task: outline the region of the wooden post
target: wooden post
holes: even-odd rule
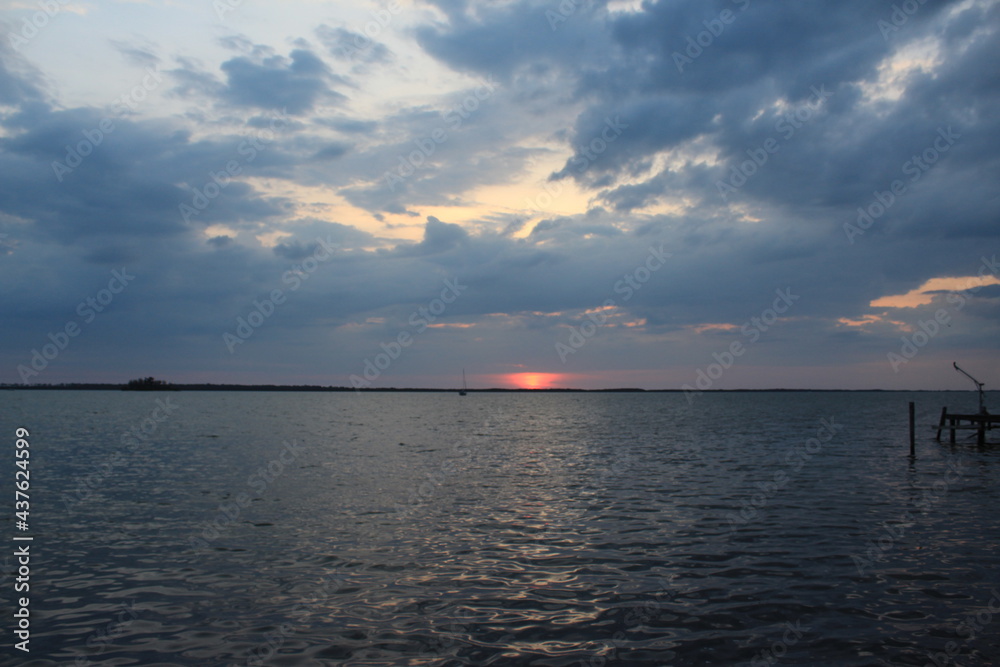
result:
[[[950,437],[950,444],[956,444],[956,431],[955,427],[957,424],[957,420],[953,417],[949,417]]]
[[[977,444],[981,446],[985,445],[986,423],[986,419],[981,415],[980,417],[979,426],[977,434]]]
[[[915,403],[911,401],[909,404],[909,431],[910,453],[911,458],[915,456]]]
[[[939,443],[941,439],[941,433],[944,426],[946,422],[947,410],[946,405],[942,410],[937,430],[936,439]]]

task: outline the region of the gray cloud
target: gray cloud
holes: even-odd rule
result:
[[[5,354],[0,380],[17,381],[12,369],[116,269],[133,267],[137,279],[49,376],[66,379],[94,358],[123,373],[217,373],[231,379],[267,372],[277,382],[320,376],[324,384],[344,382],[365,357],[408,326],[408,318],[453,277],[469,287],[441,319],[450,326],[427,330],[395,373],[435,375],[444,359],[471,358],[494,369],[525,362],[547,370],[694,369],[740,334],[736,328],[772,303],[777,288],[801,294],[792,313],[754,347],[752,364],[788,368],[885,367],[859,382],[882,387],[898,381],[884,360],[908,327],[947,305],[945,293],[916,310],[871,308],[873,299],[908,292],[933,277],[973,275],[996,252],[1000,123],[996,2],[930,2],[885,40],[877,22],[891,16],[893,2],[753,3],[649,1],[634,12],[610,12],[603,3],[582,6],[552,24],[553,3],[518,2],[484,8],[457,1],[434,3],[448,19],[416,28],[412,36],[425,52],[458,73],[495,77],[501,84],[463,116],[453,115],[477,87],[395,101],[381,114],[360,113],[338,89],[367,85],[355,69],[349,83],[332,69],[354,65],[404,72],[409,64],[377,42],[350,58],[343,47],[359,35],[325,25],[316,30],[322,51],[299,39],[289,56],[240,36],[223,38],[232,56],[217,66],[182,57],[168,74],[181,115],[116,118],[113,131],[61,181],[52,168],[107,116],[100,108],[61,108],[31,64],[5,51],[0,62],[0,155],[3,304],[12,323],[0,337]],[[441,211],[485,204],[471,200],[479,188],[523,182],[526,170],[560,150],[568,157],[547,182],[583,192],[588,210],[565,216],[512,201],[459,225]],[[1000,307],[995,286],[970,295],[953,328],[925,352],[929,360],[959,351],[995,360]],[[419,227],[416,241],[383,238],[345,223],[317,219],[309,203],[271,194],[289,185],[327,189],[376,218],[405,213]],[[620,304],[617,316],[565,367],[553,346],[608,298]],[[220,336],[275,289],[286,289],[288,300],[233,357]],[[895,179],[907,186],[852,244],[843,228],[891,188]],[[660,245],[673,256],[625,301],[617,287]],[[688,64],[675,57],[725,9],[740,13]],[[319,238],[339,246],[292,292],[285,273],[317,251]],[[180,214],[232,160],[240,171],[188,220]],[[778,148],[723,199],[719,189],[771,139]],[[281,108],[294,116],[251,154],[244,143],[264,131]],[[152,48],[114,44],[133,66],[159,62]],[[887,79],[886,59],[909,47],[912,66]],[[418,164],[410,158],[438,129],[447,133]],[[925,170],[912,162],[932,148],[938,153]],[[944,151],[939,139],[950,127],[958,136]],[[412,173],[386,181],[408,159]],[[235,236],[204,231],[217,223]],[[284,233],[265,247],[257,237]]]
[[[275,110],[287,109],[288,113],[298,115],[312,110],[316,104],[322,101],[337,103],[347,98],[330,87],[330,81],[336,79],[322,60],[308,50],[296,49],[291,52],[289,58],[274,56],[258,59],[242,56],[231,59],[222,64],[221,68],[226,76],[227,84],[222,97],[233,104]]]
[[[394,58],[390,49],[383,44],[364,34],[354,32],[345,28],[322,25],[316,29],[316,34],[322,44],[333,57],[343,62],[358,64],[367,64],[388,63]]]

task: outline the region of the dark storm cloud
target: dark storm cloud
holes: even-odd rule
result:
[[[317,242],[304,243],[298,240],[286,243],[280,243],[273,248],[275,255],[292,260],[301,260],[314,254],[321,245]]]
[[[627,105],[599,105],[590,109],[577,119],[573,143],[579,147],[574,157],[569,160],[563,170],[552,176],[557,179],[570,176],[581,182],[599,183],[602,175],[627,169],[650,154],[675,147],[684,142],[714,129],[713,108],[707,99],[638,99]]]
[[[609,298],[619,299],[621,320],[644,321],[640,327],[607,326],[573,362],[600,368],[700,364],[734,337],[726,327],[690,334],[703,324],[739,325],[768,307],[779,288],[801,295],[790,315],[754,349],[755,363],[815,365],[880,362],[901,334],[889,320],[854,328],[838,320],[872,316],[871,300],[907,292],[932,277],[974,275],[997,239],[1000,123],[996,4],[929,2],[884,38],[878,22],[892,16],[894,2],[675,2],[646,2],[636,13],[609,13],[602,3],[518,2],[492,6],[436,1],[448,21],[416,29],[418,44],[453,70],[503,82],[460,116],[454,110],[475,96],[476,84],[447,95],[423,94],[419,106],[400,106],[380,117],[315,113],[325,104],[342,102],[339,79],[322,58],[340,68],[357,33],[324,25],[316,31],[324,50],[314,52],[300,39],[288,57],[238,36],[223,43],[238,54],[217,66],[179,59],[168,84],[189,107],[186,117],[157,120],[115,119],[115,130],[60,182],[52,167],[105,118],[101,110],[49,108],[41,79],[16,60],[0,66],[0,126],[0,224],[5,311],[22,326],[4,333],[3,348],[29,351],[115,268],[134,267],[138,277],[86,347],[140,367],[155,357],[170,368],[228,370],[276,367],[346,379],[366,355],[407,327],[409,315],[440,292],[444,278],[469,286],[441,321],[472,325],[484,362],[535,360],[559,369],[552,345]],[[545,185],[582,188],[590,210],[574,216],[524,208],[520,200],[466,225],[421,208],[470,205],[476,187],[515,182],[557,143],[571,154]],[[408,214],[421,228],[417,242],[383,239],[354,227],[302,216],[309,204],[262,193],[248,180],[256,177],[283,185],[327,188],[382,220],[381,212]],[[998,318],[997,288],[981,288],[962,312],[962,339],[940,337],[938,348],[995,350]],[[222,334],[277,288],[289,298],[233,356],[221,342]],[[403,363],[436,369],[443,355],[467,354],[470,343],[446,328],[427,332]],[[857,237],[843,231],[896,180],[906,180],[906,190]],[[621,284],[653,251],[673,254],[624,304]],[[934,44],[925,65],[888,77],[887,57],[925,42]],[[719,189],[771,139],[779,147],[732,191]],[[688,39],[709,30],[727,9],[734,17],[687,63]],[[374,41],[354,62],[392,68],[399,59]],[[244,143],[267,129],[281,108],[293,115],[251,154]],[[894,309],[891,318],[912,325],[943,305],[944,294],[926,309]],[[241,172],[209,199],[213,176],[233,160]],[[152,62],[151,49],[117,46],[133,63]],[[338,248],[307,274],[300,267],[328,245]],[[201,195],[206,205],[184,220],[178,206],[193,206]],[[213,223],[234,231],[234,238],[203,233]],[[926,170],[912,162],[932,148],[937,152]]]
[[[553,178],[572,177],[588,187],[606,189],[612,205],[627,210],[657,200],[657,187],[679,184],[699,187],[709,205],[716,203],[716,184],[747,157],[746,152],[772,136],[782,141],[780,156],[740,191],[743,198],[760,198],[780,204],[844,206],[871,192],[871,184],[894,171],[942,125],[959,123],[972,107],[992,110],[996,76],[981,64],[996,56],[996,6],[931,1],[918,4],[912,15],[900,14],[896,2],[794,3],[729,0],[710,3],[665,1],[644,4],[641,11],[608,14],[599,7],[563,13],[562,20],[551,22],[545,14],[559,6],[551,3],[520,3],[474,13],[463,3],[447,3],[450,24],[421,30],[418,37],[429,52],[456,69],[519,74],[511,83],[525,88],[539,62],[562,71],[577,97],[591,101],[575,121],[569,143],[576,153]],[[861,91],[876,82],[881,64],[897,47],[929,37],[943,38],[942,71],[934,76],[909,75],[902,100],[879,107],[866,102]],[[682,171],[652,171],[651,157],[696,148],[718,150],[724,162],[710,173],[694,163]],[[792,127],[782,116],[812,104],[809,127]],[[609,142],[604,128],[618,117],[628,128]],[[613,190],[614,178],[628,175],[633,182]],[[977,113],[976,126],[989,122],[987,114]],[[782,110],[773,107],[778,100],[788,105]]]
[[[350,148],[348,145],[337,143],[332,143],[321,148],[313,155],[313,159],[322,161],[335,159],[340,157],[346,153]]]
[[[664,171],[642,183],[621,185],[611,189],[602,191],[599,195],[601,200],[611,205],[615,211],[625,213],[635,209],[640,209],[653,204],[657,202],[665,192],[671,191],[680,192],[685,185],[685,179],[679,178],[675,172]]]
[[[292,51],[289,58],[273,56],[257,61],[249,57],[236,57],[225,62],[220,66],[227,79],[227,85],[223,93],[225,99],[237,105],[279,110],[286,109],[292,114],[301,114],[311,110],[320,101],[339,102],[346,98],[331,88],[330,81],[334,78],[324,62],[308,50],[297,49]]]
[[[14,235],[86,247],[96,244],[115,244],[116,240],[160,238],[184,233],[189,223],[200,225],[223,221],[241,225],[244,220],[262,221],[287,212],[281,200],[261,197],[252,187],[242,182],[228,182],[211,203],[185,221],[179,206],[192,203],[195,191],[204,188],[230,161],[237,160],[240,171],[246,175],[288,173],[292,161],[278,145],[248,144],[254,137],[235,134],[194,141],[183,127],[167,121],[134,121],[117,113],[91,109],[52,110],[32,100],[35,94],[22,95],[22,108],[1,121],[11,132],[0,141],[0,172],[6,185],[0,192],[0,209],[6,214],[35,222],[30,226],[14,228]],[[31,91],[27,82],[15,78],[17,89]],[[88,256],[97,261],[107,256],[93,251]]]
[[[434,2],[449,15],[450,23],[446,26],[425,26],[415,32],[419,42],[427,52],[443,61],[456,70],[492,74],[507,82],[525,68],[540,73],[550,66],[575,71],[610,56],[606,50],[610,43],[601,24],[603,3],[569,3],[574,10],[560,15],[558,2],[525,2],[521,1],[496,7],[477,5],[473,13],[468,4],[460,2]]]
[[[862,78],[890,48],[876,27],[878,19],[891,15],[893,2],[867,2],[860,0],[837,3],[815,1],[790,4],[763,0],[720,0],[712,3],[688,2],[659,1],[645,5],[642,13],[622,15],[612,20],[610,29],[627,62],[614,63],[606,75],[617,78],[619,87],[630,90],[716,93],[748,86],[764,86],[763,91],[795,100],[806,98],[817,80],[832,86]],[[914,22],[930,19],[939,3],[927,2]],[[603,89],[606,80],[592,78],[588,83]]]
[[[182,226],[178,217],[171,214],[171,204],[177,201],[177,190],[168,183],[158,181],[149,174],[134,170],[135,162],[128,151],[116,151],[108,146],[91,154],[60,183],[51,163],[64,161],[68,153],[66,146],[92,148],[83,135],[84,131],[97,132],[103,116],[94,110],[70,110],[31,114],[31,124],[21,123],[19,135],[1,140],[0,167],[6,186],[0,196],[0,206],[7,213],[36,221],[30,233],[50,237],[64,243],[76,242],[82,237],[98,235],[137,234],[143,236],[156,236],[178,232]],[[125,123],[121,123],[119,138],[130,135]]]
[[[455,249],[468,242],[469,236],[467,231],[458,225],[443,222],[433,216],[429,216],[426,222],[423,240],[417,244],[401,248],[398,252],[404,255],[415,255],[419,256],[436,255]]]

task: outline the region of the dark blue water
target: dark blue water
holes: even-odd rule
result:
[[[991,665],[1000,660],[1000,447],[981,449],[963,435],[957,447],[935,443],[930,429],[942,406],[974,412],[975,396],[957,393],[708,393],[689,403],[682,394],[410,394],[0,392],[9,463],[1,484],[11,507],[3,513],[4,539],[13,544],[14,427],[31,432],[31,654],[12,649],[13,562],[4,562],[5,664],[55,665],[927,665]],[[918,402],[918,457],[908,459],[906,411],[909,399]]]

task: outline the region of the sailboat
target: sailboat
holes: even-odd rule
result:
[[[463,386],[459,393],[460,396],[466,396],[467,394],[467,386],[466,379],[465,370],[463,367]]]

